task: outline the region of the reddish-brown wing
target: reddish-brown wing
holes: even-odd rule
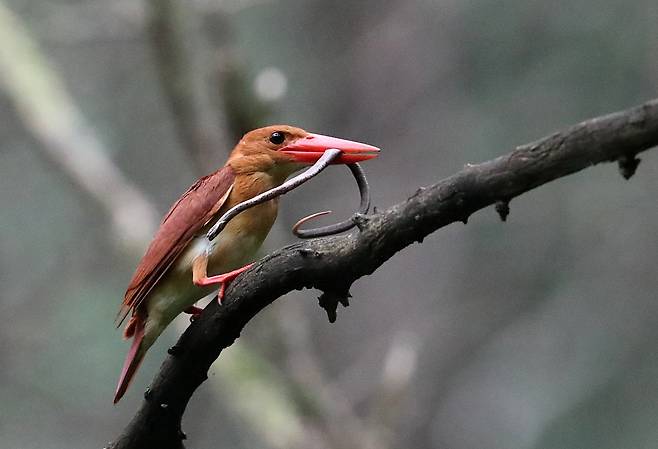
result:
[[[215,172],[202,178],[189,188],[173,206],[165,216],[158,230],[136,270],[126,292],[121,308],[117,317],[118,325],[145,300],[148,294],[198,232],[220,209],[229,195],[232,188],[235,176],[232,170],[228,165]]]

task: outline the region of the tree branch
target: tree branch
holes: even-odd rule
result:
[[[204,63],[215,55],[204,54],[202,59],[197,53],[204,53],[205,47],[194,31],[195,13],[186,2],[178,0],[149,0],[149,33],[154,51],[156,65],[166,99],[170,107],[182,146],[189,156],[197,172],[204,172],[208,166],[217,166],[222,160],[217,148],[229,148],[225,123],[224,111],[209,99],[217,93],[208,88],[207,78],[208,68]]]
[[[213,300],[198,320],[191,325],[173,348],[154,380],[139,411],[118,439],[110,447],[118,449],[152,447],[181,449],[184,436],[180,430],[182,415],[193,392],[206,379],[209,367],[224,349],[233,343],[249,320],[277,298],[293,289],[316,288],[323,291],[321,302],[329,314],[335,313],[338,302],[346,304],[349,288],[356,279],[372,273],[398,251],[449,224],[457,221],[466,222],[471,213],[495,203],[501,217],[505,216],[511,199],[543,184],[602,162],[619,161],[622,173],[627,177],[630,165],[636,166],[636,155],[658,144],[658,99],[634,108],[589,120],[516,149],[508,154],[478,165],[468,165],[464,170],[429,187],[420,189],[410,198],[377,214],[355,217],[360,232],[296,243],[265,257],[232,283],[221,308]]]

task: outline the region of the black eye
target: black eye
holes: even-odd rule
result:
[[[269,141],[274,144],[278,145],[284,142],[285,138],[285,134],[284,133],[279,131],[274,131],[270,136]]]

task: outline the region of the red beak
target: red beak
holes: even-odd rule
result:
[[[342,151],[342,154],[331,163],[334,164],[346,164],[364,161],[377,157],[380,149],[370,145],[338,138],[316,134],[309,134],[305,137],[297,140],[282,148],[280,152],[288,154],[294,157],[297,161],[307,163],[315,163],[327,149],[337,149]]]

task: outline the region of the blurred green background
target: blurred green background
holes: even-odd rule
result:
[[[124,401],[113,407],[112,395],[127,346],[112,322],[133,271],[160,217],[195,178],[219,166],[242,131],[267,123],[291,123],[312,131],[363,141],[382,147],[382,156],[366,165],[376,206],[384,208],[468,164],[486,160],[582,119],[635,105],[656,96],[658,85],[658,4],[653,0],[473,0],[435,0],[334,2],[313,0],[72,1],[14,0],[0,2],[0,312],[0,449],[97,448],[116,437],[138,407],[143,392],[188,319],[182,316],[151,350]],[[352,288],[353,303],[330,325],[311,291],[297,292],[271,306],[246,328],[240,340],[221,357],[189,406],[184,422],[189,448],[442,448],[559,449],[654,448],[658,439],[658,273],[658,154],[646,153],[635,177],[625,182],[611,163],[555,182],[513,200],[506,225],[489,209],[474,215],[467,226],[453,225],[406,250]],[[300,216],[328,207],[345,217],[358,203],[347,171],[336,167],[283,199],[280,217],[264,247],[265,253],[295,240],[288,229]]]

